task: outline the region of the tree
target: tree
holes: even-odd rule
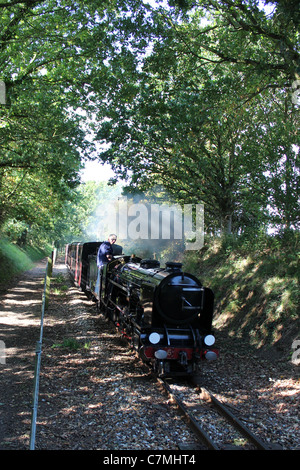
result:
[[[102,155],[103,161],[109,161],[121,177],[127,178],[131,186],[144,190],[161,182],[170,194],[182,203],[205,201],[206,220],[209,229],[240,232],[247,226],[255,226],[268,221],[267,205],[272,193],[272,184],[268,175],[271,167],[271,157],[268,153],[266,130],[268,122],[260,107],[280,116],[279,105],[272,95],[288,94],[287,89],[296,73],[296,57],[297,33],[294,23],[284,39],[283,29],[289,24],[277,8],[269,16],[254,2],[215,1],[199,2],[191,9],[166,11],[161,8],[153,10],[151,36],[154,45],[143,61],[143,66],[133,70],[132,50],[120,51],[111,65],[113,88],[105,94],[105,106],[99,110],[99,119],[102,123],[97,138],[111,145]],[[289,132],[289,147],[296,143],[294,134]],[[125,72],[127,77],[126,84],[117,79]],[[279,46],[283,40],[285,45],[280,53]]]
[[[278,206],[282,200],[281,192],[285,183],[287,226],[292,224],[291,208],[296,196],[294,189],[296,165],[290,149],[297,144],[295,134],[289,124],[285,130],[285,182],[269,179],[279,171],[266,149],[271,148],[263,129],[271,127],[259,107],[263,106],[274,123],[280,106],[272,96],[286,93],[298,74],[298,34],[299,16],[295,1],[277,0],[268,13],[257,0],[198,0],[170,1],[170,7],[164,8],[159,4],[153,7],[140,0],[96,1],[12,0],[0,4],[2,28],[0,35],[0,77],[6,84],[6,105],[0,107],[0,197],[2,201],[0,223],[10,217],[35,219],[35,215],[25,210],[20,196],[22,190],[26,201],[33,180],[40,181],[44,193],[62,203],[69,200],[78,182],[82,159],[99,158],[92,135],[108,148],[100,156],[103,161],[109,161],[121,177],[128,178],[132,185],[143,189],[162,182],[179,202],[206,201],[209,227],[214,230],[241,231],[246,225],[265,222],[267,200]],[[296,115],[289,122],[294,126]]]
[[[217,64],[227,63],[236,69],[247,74],[254,73],[259,76],[262,83],[261,89],[270,86],[282,87],[283,82],[287,87],[293,79],[299,78],[299,25],[300,19],[298,1],[279,0],[259,2],[258,0],[198,0],[182,4],[181,0],[171,0],[170,4],[177,5],[182,12],[188,12],[185,16],[188,20],[188,27],[184,24],[174,24],[186,53],[193,55],[204,64],[207,62],[207,53],[211,54],[211,61]],[[201,20],[209,18],[208,26],[206,20],[201,28]]]
[[[253,108],[249,105],[247,108],[235,109],[235,103],[230,97],[233,87],[229,80],[212,80],[203,85],[201,90],[197,91],[185,76],[186,81],[174,89],[171,85],[154,89],[148,87],[144,95],[137,98],[136,108],[130,113],[128,107],[118,117],[118,125],[113,121],[107,122],[102,130],[113,144],[104,154],[104,158],[114,165],[116,152],[120,173],[124,175],[124,169],[132,171],[131,184],[143,190],[162,183],[170,197],[182,204],[205,202],[207,228],[213,230],[238,231],[248,218],[253,225],[259,213],[263,214],[263,210],[258,209],[266,199],[267,195],[260,192],[256,194],[257,180],[262,174],[262,153],[256,150],[251,158],[245,158],[247,138],[257,138],[252,127]],[[253,209],[246,209],[248,197],[252,199]],[[236,87],[235,101],[238,92]]]
[[[298,210],[300,199],[300,161],[299,157],[300,145],[298,130],[299,112],[296,106],[294,106],[287,92],[277,92],[270,97],[268,105],[264,104],[259,110],[255,125],[259,127],[264,135],[263,141],[265,154],[265,185],[268,189],[268,203],[271,215],[271,224],[278,229],[293,230],[300,228],[299,210]]]
[[[94,142],[86,136],[93,132],[93,124],[90,118],[98,101],[94,89],[94,81],[105,80],[106,66],[104,62],[114,48],[114,34],[111,28],[111,15],[116,11],[123,8],[123,2],[119,5],[112,2],[94,1],[72,2],[68,0],[26,0],[22,2],[13,0],[1,3],[0,62],[0,78],[5,83],[6,93],[6,104],[0,106],[0,227],[8,217],[24,218],[30,223],[36,220],[36,215],[26,208],[23,202],[31,198],[31,193],[21,199],[20,194],[30,190],[29,182],[35,179],[37,186],[41,180],[46,200],[54,199],[63,201],[69,199],[71,192],[80,182],[79,173],[83,160],[96,158]],[[49,211],[49,219],[54,215]]]
[[[117,185],[116,187],[108,186],[106,182],[97,182],[90,181],[80,185],[75,191],[72,200],[65,201],[62,208],[60,216],[53,218],[52,239],[56,241],[60,245],[78,240],[93,241],[97,240],[101,241],[103,232],[99,226],[102,219],[99,215],[99,208],[104,207],[109,207],[109,202],[118,198],[122,190],[121,186]],[[108,234],[107,232],[104,237],[107,238]]]

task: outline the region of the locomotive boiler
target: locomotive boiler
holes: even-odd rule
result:
[[[123,335],[130,339],[132,346],[144,361],[151,364],[156,373],[161,376],[172,375],[184,375],[194,373],[200,360],[212,360],[217,358],[219,352],[214,346],[215,339],[212,332],[212,325],[214,296],[211,290],[203,286],[199,280],[191,274],[183,272],[181,263],[168,262],[163,269],[158,261],[121,255],[116,256],[114,260],[104,266],[101,278],[100,285],[96,289],[96,256],[89,256],[89,275],[88,288],[96,300],[100,310],[121,329]]]

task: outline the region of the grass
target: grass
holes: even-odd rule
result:
[[[186,252],[184,263],[184,270],[196,274],[205,285],[213,290],[215,295],[215,327],[233,338],[241,338],[257,349],[275,346],[289,351],[293,340],[300,336],[299,313],[299,255],[294,238],[291,244],[272,239],[265,238],[258,243],[247,243],[247,247],[237,241],[211,241],[199,252]]]
[[[34,262],[46,256],[49,252],[49,250],[45,250],[29,246],[24,249],[15,244],[11,243],[7,239],[2,239],[0,242],[0,285],[4,285],[11,279],[22,272],[26,271],[32,268],[34,264]]]
[[[66,284],[66,280],[64,276],[61,274],[59,274],[53,278],[52,281],[52,293],[56,296],[62,297],[66,295],[66,293],[68,290],[68,285]]]
[[[80,349],[89,350],[91,345],[90,346],[90,342],[87,342],[83,344],[78,341],[77,339],[73,338],[65,338],[62,343],[54,344],[52,346],[53,349],[58,348],[64,349],[68,349],[74,351],[76,351]]]

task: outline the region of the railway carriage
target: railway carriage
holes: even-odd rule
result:
[[[88,284],[89,274],[89,256],[96,255],[99,248],[101,242],[88,242],[84,243],[80,242],[74,242],[66,246],[66,250],[65,261],[67,265],[72,279],[75,285],[79,287],[85,292]]]

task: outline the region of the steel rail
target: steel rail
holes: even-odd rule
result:
[[[233,415],[233,413],[212,394],[206,389],[197,384],[198,388],[205,394],[218,412],[226,419],[251,443],[259,450],[276,450],[280,447],[271,443],[264,442],[242,423],[240,419]],[[200,425],[190,412],[183,402],[172,390],[167,381],[154,375],[156,379],[163,389],[167,392],[169,396],[176,405],[187,421],[187,423],[192,430],[201,441],[205,445],[210,449],[215,450],[223,450],[224,446],[220,445],[214,441]]]
[[[245,438],[253,444],[260,450],[270,450],[273,446],[265,443],[258,437],[251,432],[237,417],[232,414],[230,410],[215,397],[206,389],[202,387],[200,387],[202,391],[204,391],[209,397],[212,403],[222,416],[224,416]]]
[[[216,450],[221,450],[220,446],[212,440],[209,436],[189,412],[187,408],[184,404],[172,391],[168,383],[157,376],[156,378],[158,382],[167,392],[170,397],[176,404],[179,409],[186,419],[189,426],[192,430],[197,436],[209,449]]]

